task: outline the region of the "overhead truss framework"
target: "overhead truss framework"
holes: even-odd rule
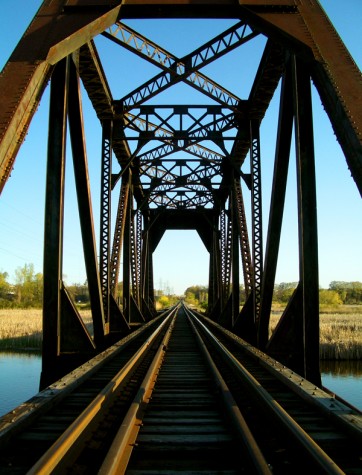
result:
[[[218,1],[186,0],[154,2],[149,0],[55,0],[44,2],[2,72],[0,78],[0,193],[8,179],[17,154],[49,79],[51,83],[44,263],[43,386],[155,316],[152,256],[166,229],[195,229],[210,255],[208,316],[276,357],[315,383],[320,384],[319,359],[318,262],[312,107],[310,85],[313,80],[343,151],[354,181],[362,194],[362,89],[361,74],[317,0],[278,0]],[[62,266],[65,146],[69,126],[85,262],[93,316],[93,335],[89,334],[62,281]],[[295,139],[298,191],[299,265],[300,281],[273,336],[269,339],[269,322],[278,256],[293,128]],[[186,23],[192,19],[230,20],[227,28],[180,57],[127,24],[132,19],[159,20],[180,19]],[[100,244],[97,253],[89,186],[86,144],[82,113],[80,80],[87,93],[103,129],[101,149]],[[243,75],[252,75],[250,92],[240,98],[204,72],[206,67],[262,38],[264,47],[256,73],[246,70]],[[136,55],[160,71],[120,96],[111,89],[97,46],[100,38],[102,43]],[[281,91],[269,222],[265,250],[263,244],[261,171],[264,158],[260,138],[260,126],[278,85]],[[179,97],[176,104],[156,101],[180,83],[198,93],[199,102],[188,104]],[[242,275],[246,300],[244,305],[240,305],[239,288]],[[116,189],[116,222],[111,226],[111,210]],[[128,75],[127,66],[113,61],[112,68]],[[250,211],[245,209],[244,194],[250,195]],[[120,280],[124,284],[121,299],[118,292]],[[240,64],[236,64],[232,74],[239,75]]]

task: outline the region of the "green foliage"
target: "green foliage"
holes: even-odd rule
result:
[[[273,298],[273,302],[278,303],[287,303],[290,299],[292,295],[298,284],[297,282],[287,283],[282,282],[284,283],[277,284],[275,285],[274,290]]]
[[[7,282],[8,274],[7,272],[0,272],[0,300],[5,299],[6,299],[10,296],[11,292],[11,287],[9,283]]]
[[[167,308],[172,306],[176,304],[180,299],[180,297],[172,294],[166,295],[161,291],[156,290],[155,293],[155,301],[156,309],[158,310]]]
[[[329,289],[338,293],[342,301],[342,303],[350,305],[358,304],[362,304],[362,282],[350,282],[336,281],[332,281],[330,284]]]
[[[1,303],[1,306],[6,307],[18,307],[22,308],[39,307],[42,305],[43,293],[43,277],[41,273],[35,273],[33,264],[26,264],[22,267],[19,267],[15,270],[16,282],[14,286],[8,284],[7,291],[7,295]]]
[[[170,299],[165,295],[159,297],[158,302],[161,306],[163,308],[165,308],[170,306]]]
[[[208,288],[205,286],[190,286],[192,287],[188,287],[185,291],[185,302],[189,304],[190,305],[192,305],[206,309],[207,308],[208,298]]]
[[[343,303],[342,299],[338,292],[333,290],[327,289],[320,289],[319,294],[319,301],[320,305],[329,305],[333,306],[342,305]]]
[[[0,308],[18,308],[41,307],[43,295],[43,274],[34,272],[34,264],[27,264],[15,270],[15,286],[8,282],[8,272],[0,272]],[[325,306],[352,305],[362,305],[362,282],[354,282],[332,281],[327,289],[320,289],[319,294],[320,304]],[[207,309],[208,303],[208,286],[193,285],[187,288],[184,294],[186,303],[202,309]],[[294,282],[288,283],[283,282],[274,286],[273,303],[286,304],[290,299],[298,283]],[[89,304],[89,291],[87,281],[83,284],[74,284],[67,287],[75,303],[83,306]],[[176,304],[181,297],[155,289],[155,300],[158,308],[165,308]],[[123,283],[119,282],[117,288],[116,297],[121,303],[123,295]],[[242,284],[240,290],[240,304],[245,303],[245,290]]]
[[[239,288],[239,295],[240,303],[243,304],[245,303],[246,299],[246,294],[244,285],[241,284]]]
[[[76,304],[88,304],[90,300],[88,286],[86,281],[83,285],[79,284],[74,284],[70,286],[66,287],[71,296],[73,300]]]

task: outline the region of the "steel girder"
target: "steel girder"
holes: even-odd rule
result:
[[[294,0],[214,1],[208,4],[200,0],[185,0],[156,2],[136,0],[90,2],[86,0],[56,0],[43,3],[0,76],[0,192],[6,183],[19,148],[50,76],[52,84],[49,137],[44,268],[44,353],[51,363],[44,366],[44,382],[48,379],[51,364],[75,345],[68,334],[73,333],[82,344],[81,358],[104,347],[111,332],[130,331],[130,325],[152,315],[153,287],[152,254],[165,229],[197,229],[210,254],[209,309],[214,319],[221,313],[221,320],[248,339],[293,367],[305,376],[319,384],[318,353],[318,265],[315,202],[314,154],[311,122],[310,79],[314,81],[358,188],[362,194],[362,148],[361,144],[362,104],[360,73],[317,0],[302,4]],[[66,121],[68,114],[70,127],[79,210],[88,283],[90,288],[94,331],[94,339],[90,338],[62,283],[62,230]],[[277,262],[293,123],[295,127],[298,180],[298,202],[300,283],[272,340],[268,338],[269,316]],[[180,58],[128,27],[124,22],[131,18],[233,18],[236,23],[225,32]],[[85,140],[80,110],[79,87],[75,85],[78,73],[101,122],[114,124],[112,132],[107,134],[101,192],[101,266],[97,267],[91,204],[88,192],[87,161],[82,144]],[[201,72],[201,68],[260,35],[267,36],[267,43],[248,98],[242,100]],[[100,34],[157,66],[163,71],[121,98],[113,98],[94,40]],[[281,77],[283,77],[275,166],[264,267],[263,263],[260,165],[261,161],[258,129]],[[216,104],[209,107],[148,106],[147,101],[182,81]],[[110,253],[110,219],[109,198],[119,179],[122,180],[112,248]],[[242,189],[244,182],[252,193],[252,249],[250,253]],[[240,312],[237,291],[239,285],[238,250],[239,244],[247,300]],[[121,253],[123,257],[123,305],[121,310],[115,301]],[[121,171],[110,175],[111,152],[116,156]],[[295,344],[291,361],[284,328]],[[251,160],[251,174],[241,171],[248,153]],[[162,144],[152,148],[153,140]]]

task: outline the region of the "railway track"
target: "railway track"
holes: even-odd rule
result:
[[[65,474],[170,474],[174,473],[273,474],[325,473],[334,474],[362,474],[362,414],[342,403],[327,392],[316,387],[203,316],[191,313],[186,307],[178,306],[123,340],[106,352],[40,393],[13,412],[0,419],[0,473],[5,474]]]

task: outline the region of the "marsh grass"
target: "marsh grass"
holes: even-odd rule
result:
[[[358,360],[362,359],[362,314],[330,314],[321,315],[320,326],[320,355],[321,359],[341,360],[345,360],[349,359]]]
[[[362,308],[357,306],[346,307],[343,307],[343,313],[336,312],[336,308],[322,308],[320,316],[320,358],[324,360],[362,360]],[[270,324],[270,332],[272,333],[281,315],[281,311],[275,310],[272,314]]]
[[[42,343],[42,309],[0,309],[0,350],[30,350],[28,349],[40,350]],[[80,312],[84,322],[91,334],[92,332],[92,324],[90,310],[86,310]]]
[[[362,307],[343,307],[343,313],[337,313],[335,308],[325,308],[320,316],[320,351],[321,359],[339,360],[344,359],[362,360]],[[42,309],[0,309],[0,350],[19,349],[31,349],[40,350],[42,341]],[[82,318],[90,333],[92,334],[92,323],[90,310],[79,310]],[[281,309],[274,308],[271,318],[270,331],[274,330],[281,314]]]

